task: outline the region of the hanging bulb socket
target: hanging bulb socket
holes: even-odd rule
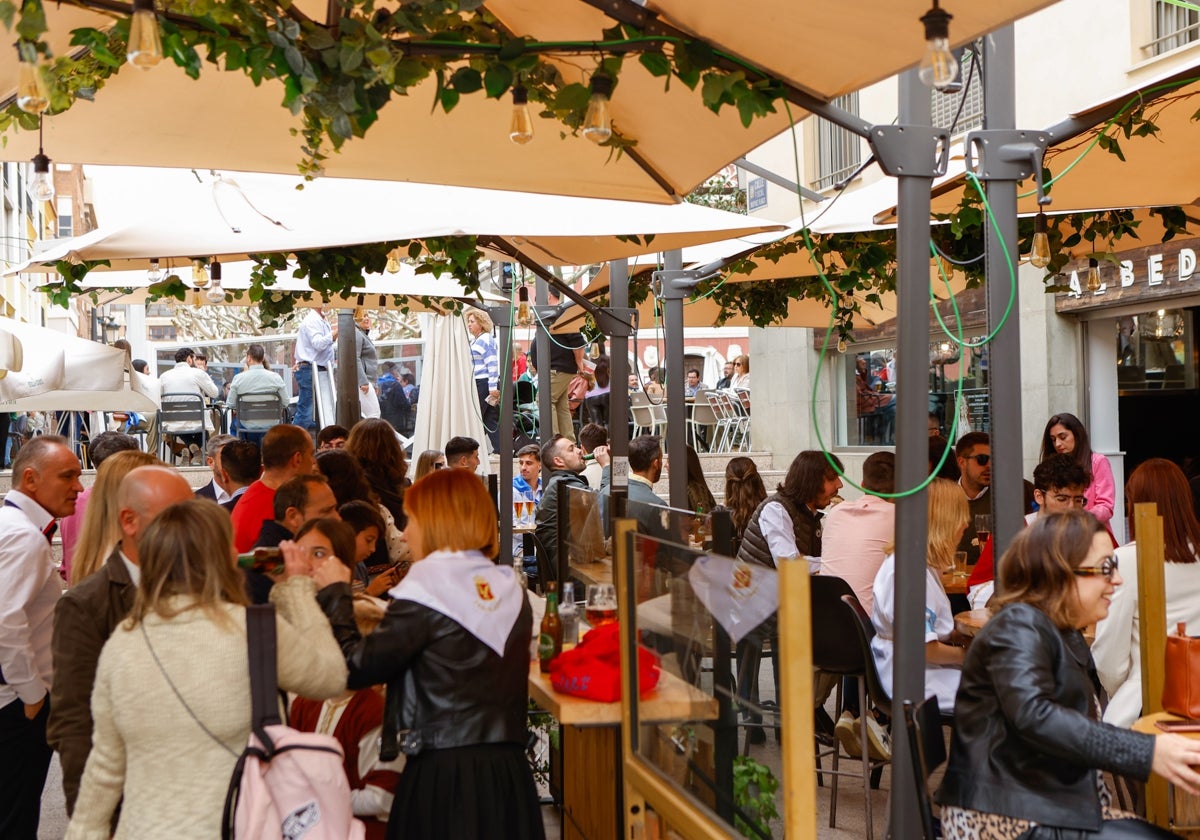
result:
[[[157,257],[150,260],[150,267],[147,272],[147,281],[152,284],[159,282],[163,277],[163,273],[160,267],[160,261]]]
[[[1046,268],[1051,260],[1051,254],[1048,233],[1048,222],[1045,213],[1039,212],[1036,216],[1034,222],[1034,232],[1031,245],[1030,258],[1030,264],[1038,268]]]
[[[531,327],[533,324],[532,314],[528,298],[528,289],[523,285],[518,288],[518,303],[516,317],[516,325],[522,327]]]
[[[516,85],[512,91],[512,101],[513,105],[509,137],[512,142],[523,145],[531,141],[534,135],[534,130],[532,116],[528,104],[528,91],[523,85]]]
[[[1102,286],[1097,258],[1091,257],[1088,264],[1086,286],[1089,291],[1094,293],[1100,291]]]
[[[219,284],[222,279],[222,265],[217,258],[214,257],[209,269],[209,275],[214,284]]]
[[[31,191],[35,200],[43,202],[52,200],[55,193],[53,181],[50,172],[50,159],[40,151],[32,159],[34,174],[30,184]]]
[[[939,91],[945,91],[953,85],[959,73],[958,62],[949,48],[949,25],[952,15],[939,7],[938,0],[934,0],[933,7],[920,18],[925,30],[926,49],[918,66],[918,75],[923,84]]]
[[[583,135],[594,143],[601,144],[610,139],[612,132],[610,106],[610,100],[613,88],[613,79],[602,73],[596,73],[590,80],[591,95],[584,121],[582,131]]]
[[[212,283],[210,287],[205,291],[205,297],[209,304],[219,304],[224,303],[226,296],[226,291],[221,287],[222,273],[222,264],[214,257],[209,269],[209,273]]]
[[[129,63],[141,69],[147,69],[156,65],[163,60],[163,51],[158,22],[153,0],[133,0],[128,43],[126,56]]]
[[[44,74],[44,68],[34,46],[27,42],[18,42],[17,48],[19,57],[16,102],[19,109],[27,113],[37,115],[45,111],[49,105],[49,96]]]
[[[387,273],[394,274],[398,273],[400,270],[400,262],[398,254],[398,249],[392,249],[388,255],[385,269]]]
[[[208,287],[210,280],[208,272],[203,259],[196,258],[192,262],[192,285],[197,289],[204,289]]]

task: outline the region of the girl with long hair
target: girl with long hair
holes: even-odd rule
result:
[[[365,419],[354,425],[346,441],[344,450],[355,457],[362,468],[369,484],[381,503],[391,514],[398,528],[403,531],[406,520],[404,508],[405,489],[410,483],[407,477],[408,466],[404,452],[391,425],[381,419]]]
[[[1055,454],[1070,454],[1088,471],[1092,478],[1085,494],[1088,500],[1086,510],[1091,513],[1103,524],[1107,525],[1113,516],[1115,501],[1115,483],[1110,465],[1106,457],[1091,450],[1088,431],[1074,414],[1060,413],[1051,417],[1047,423],[1042,436],[1040,460],[1044,460]]]
[[[73,587],[101,568],[123,536],[118,517],[118,493],[121,482],[128,473],[137,467],[164,464],[156,456],[137,450],[127,450],[110,455],[101,465],[88,501],[70,569],[70,583]]]

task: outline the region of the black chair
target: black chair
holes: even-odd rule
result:
[[[206,406],[202,396],[192,393],[176,393],[168,392],[161,395],[160,408],[158,412],[158,420],[160,435],[160,458],[169,463],[173,463],[174,458],[167,439],[169,436],[200,435],[199,449],[204,450],[207,442],[207,427],[205,421]],[[176,428],[168,430],[167,423]]]
[[[284,406],[277,393],[252,393],[238,396],[237,413],[239,423],[238,438],[244,434],[262,434],[270,427],[283,422]],[[244,428],[248,422],[257,428],[251,429]]]
[[[811,579],[811,609],[813,666],[821,671],[853,679],[857,685],[861,752],[861,770],[852,772],[839,770],[840,749],[836,741],[831,748],[817,748],[818,763],[822,756],[831,755],[832,766],[831,777],[830,827],[835,828],[839,775],[861,776],[864,788],[865,812],[868,840],[873,836],[873,827],[870,777],[873,770],[888,762],[869,758],[867,711],[868,670],[874,672],[874,662],[868,644],[864,647],[860,642],[861,630],[855,613],[846,606],[859,603],[851,587],[842,578],[820,575]],[[842,684],[839,680],[835,715],[840,715],[844,708]]]
[[[943,730],[941,726],[942,717],[936,696],[931,696],[915,707],[911,701],[904,701],[904,720],[922,824],[924,840],[935,840],[941,836],[940,826],[933,817],[928,782],[929,775],[947,759]]]

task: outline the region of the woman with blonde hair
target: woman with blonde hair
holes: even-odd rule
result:
[[[730,383],[730,388],[735,389],[750,389],[750,361],[748,355],[743,354],[735,357],[733,361],[733,374]]]
[[[494,452],[499,450],[499,379],[500,361],[492,320],[487,313],[479,309],[469,308],[466,312],[466,324],[472,340],[470,345],[474,379],[477,391],[482,421]]]
[[[127,450],[110,455],[101,465],[86,508],[70,571],[70,583],[73,587],[101,568],[122,537],[118,515],[118,491],[123,478],[135,468],[151,465],[166,465],[154,455],[136,450]]]
[[[941,581],[942,572],[953,567],[954,554],[968,522],[968,507],[966,498],[959,485],[944,479],[934,479],[928,487],[925,622],[926,694],[936,694],[941,709],[947,713],[953,708],[965,650],[955,643],[953,612]],[[886,691],[892,692],[893,660],[895,573],[894,545],[877,573],[872,591],[873,597],[872,620],[877,632],[871,645],[880,679]]]
[[[443,469],[446,467],[446,460],[443,451],[432,449],[423,451],[417,459],[413,481],[419,480],[434,470]]]
[[[135,604],[128,620],[113,633],[100,655],[92,698],[94,720],[93,741],[67,838],[108,838],[114,809],[121,807],[115,838],[171,837],[204,839],[219,836],[225,793],[235,765],[248,740],[251,726],[250,678],[246,635],[244,578],[236,566],[230,517],[211,501],[196,499],[166,507],[148,526],[139,541],[141,578]],[[276,607],[277,669],[279,689],[319,699],[335,696],[345,689],[346,666],[328,623],[316,603],[310,560],[286,542],[284,580],[272,588],[270,598]]]
[[[470,471],[447,469],[428,474],[410,488],[407,499],[409,517],[406,535],[416,560],[407,576],[393,589],[385,617],[373,634],[363,638],[356,627],[347,568],[327,561],[313,568],[313,577],[324,587],[319,595],[349,664],[351,689],[387,682],[389,719],[385,718],[385,741],[389,730],[406,733],[400,747],[408,758],[396,790],[388,825],[388,837],[518,837],[539,840],[544,834],[535,785],[524,753],[532,616],[525,594],[511,567],[492,563],[499,540],[495,507],[483,486]]]

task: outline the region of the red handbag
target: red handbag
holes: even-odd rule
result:
[[[1186,624],[1179,622],[1175,632],[1166,636],[1165,663],[1162,704],[1165,712],[1191,720],[1200,719],[1200,638],[1186,636]]]
[[[575,648],[564,652],[550,663],[550,678],[552,686],[557,692],[604,702],[615,702],[621,698],[619,635],[618,623],[614,622],[589,631]],[[643,697],[655,688],[659,680],[660,668],[658,656],[639,644],[637,649],[639,694]]]

